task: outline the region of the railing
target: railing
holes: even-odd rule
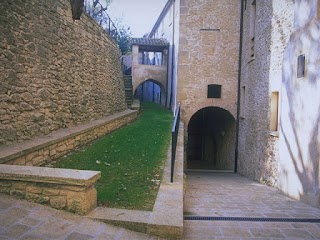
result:
[[[116,41],[118,34],[117,27],[116,29],[115,25],[109,16],[106,11],[108,7],[103,7],[103,5],[98,1],[100,0],[85,0],[84,3],[84,8],[85,12],[93,18],[111,37],[112,38]]]
[[[178,133],[179,129],[180,115],[180,103],[179,103],[175,113],[175,117],[172,128],[172,145],[171,162],[171,184],[173,181],[174,170],[175,162],[176,151],[177,143]]]

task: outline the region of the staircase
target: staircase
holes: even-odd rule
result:
[[[124,75],[123,78],[125,89],[125,100],[128,108],[130,108],[132,104],[133,98],[133,93],[132,80],[132,76],[130,75]]]

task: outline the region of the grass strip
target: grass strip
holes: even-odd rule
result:
[[[142,210],[152,210],[158,190],[166,158],[171,136],[171,125],[173,120],[172,113],[159,105],[154,103],[144,103],[142,106],[142,111],[137,121],[101,138],[73,153],[66,156],[56,163],[55,167],[84,170],[92,170],[101,171],[101,179],[97,182],[98,201],[98,205],[115,208],[120,208]]]

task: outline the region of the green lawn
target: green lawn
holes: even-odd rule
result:
[[[159,105],[152,103],[144,103],[142,106],[142,111],[137,121],[114,132],[98,140],[76,152],[64,158],[57,163],[55,167],[85,170],[94,170],[101,171],[101,179],[97,182],[98,201],[98,205],[108,207],[132,209],[147,210],[152,210],[158,190],[159,182],[161,178],[171,136],[171,126],[173,119],[172,113]]]

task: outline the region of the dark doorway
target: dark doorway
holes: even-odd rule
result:
[[[190,120],[188,127],[187,163],[187,168],[190,169],[213,170],[233,170],[234,166],[235,141],[236,129],[236,122],[233,116],[227,111],[221,108],[215,107],[208,107],[200,110],[194,114]]]
[[[153,80],[147,80],[138,86],[134,94],[134,98],[138,99],[142,102],[154,102],[164,105],[164,103],[163,103],[165,99],[163,95],[164,92],[160,84],[157,82]]]

